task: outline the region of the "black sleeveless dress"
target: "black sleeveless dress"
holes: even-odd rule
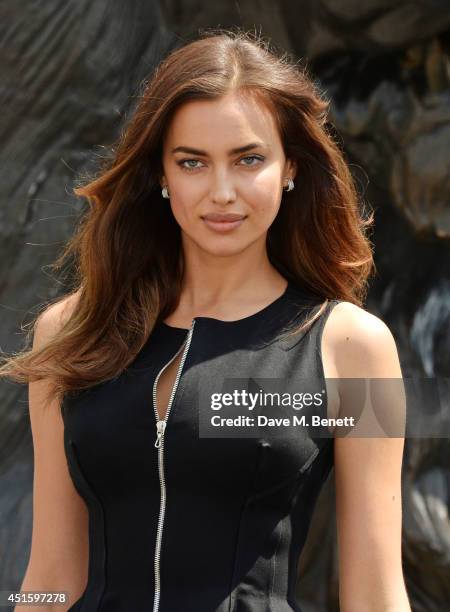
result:
[[[318,494],[333,465],[333,438],[320,427],[298,427],[293,434],[271,435],[267,429],[244,428],[212,437],[204,426],[211,411],[203,399],[210,392],[221,392],[225,378],[247,378],[260,391],[265,381],[282,379],[284,385],[304,379],[314,380],[320,390],[325,386],[320,344],[325,320],[337,300],[330,301],[321,316],[303,334],[285,339],[278,337],[288,324],[301,321],[319,308],[320,300],[290,281],[283,295],[257,313],[236,321],[223,321],[208,317],[195,317],[189,330],[169,326],[160,320],[134,362],[116,378],[65,397],[62,406],[65,450],[70,474],[89,511],[89,570],[87,587],[81,597],[68,609],[72,612],[302,612],[295,598],[298,563]],[[164,423],[159,423],[154,401],[157,375],[181,351],[181,358]],[[313,409],[323,417],[327,416],[326,396],[321,407]],[[213,415],[227,416],[225,407]]]

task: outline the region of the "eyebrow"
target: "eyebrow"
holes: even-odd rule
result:
[[[234,148],[228,151],[228,155],[232,155],[245,152],[259,147],[263,148],[267,145],[261,142],[253,142],[255,143],[250,143],[241,147]],[[190,147],[183,146],[179,146],[172,149],[171,153],[174,154],[178,152],[181,152],[195,155],[206,156],[209,154],[205,151]]]

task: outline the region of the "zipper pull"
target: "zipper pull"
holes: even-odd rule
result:
[[[157,430],[157,436],[156,441],[154,446],[158,449],[161,445],[161,439],[163,435],[165,430],[166,424],[165,420],[160,420],[156,422]]]

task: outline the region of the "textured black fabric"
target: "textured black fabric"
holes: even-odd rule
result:
[[[284,341],[276,337],[286,324],[315,312],[321,301],[290,281],[284,294],[258,313],[237,321],[228,322],[197,316],[190,345],[167,422],[163,447],[166,497],[160,560],[161,593],[158,612],[301,612],[295,598],[299,556],[305,540],[313,509],[321,488],[333,466],[333,437],[312,437],[299,432],[298,438],[199,438],[198,387],[220,382],[220,377],[316,378],[321,387],[325,386],[320,345],[325,320],[337,300],[330,301],[321,317],[302,335]],[[171,327],[160,321],[134,362],[120,376],[65,398],[62,407],[65,428],[65,449],[70,473],[76,487],[88,506],[90,551],[88,585],[70,611],[95,612],[149,612],[154,608],[154,561],[160,501],[160,486],[152,389],[156,375],[184,343],[189,330]],[[326,403],[320,414],[327,415]]]

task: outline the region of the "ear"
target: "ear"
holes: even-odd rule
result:
[[[293,179],[295,179],[297,172],[298,169],[297,164],[295,160],[288,160],[286,170],[287,170],[286,175],[287,177],[288,175]]]

